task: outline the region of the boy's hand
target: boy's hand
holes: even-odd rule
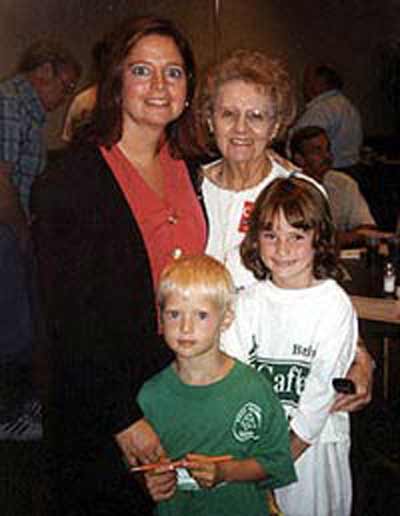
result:
[[[209,489],[212,488],[224,480],[222,473],[221,463],[214,463],[210,460],[212,457],[205,455],[192,453],[194,454],[187,454],[185,458],[182,462],[182,466],[189,470],[191,475],[198,483],[201,487]]]
[[[161,502],[170,499],[174,494],[176,490],[177,480],[175,469],[166,462],[165,466],[161,466],[155,470],[145,473],[144,477],[148,491],[155,502]]]

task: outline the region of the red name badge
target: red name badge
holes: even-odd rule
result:
[[[254,207],[254,202],[249,201],[245,201],[243,207],[242,215],[241,216],[238,230],[242,233],[246,233],[248,231],[249,227],[249,220]]]

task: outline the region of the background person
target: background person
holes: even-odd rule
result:
[[[111,38],[110,56],[98,84],[97,101],[91,121],[35,186],[34,199],[35,226],[34,232],[45,313],[49,332],[49,355],[51,374],[48,420],[48,439],[55,462],[54,478],[59,501],[58,514],[113,515],[152,514],[152,505],[123,463],[158,461],[164,452],[157,435],[147,421],[135,400],[138,391],[145,380],[168,363],[170,354],[158,335],[155,293],[161,269],[176,256],[202,253],[205,247],[206,231],[204,219],[184,163],[180,158],[185,153],[195,76],[193,56],[188,42],[170,21],[151,17],[129,20],[116,29]]]
[[[28,226],[30,222],[30,195],[33,181],[44,169],[46,158],[46,146],[42,130],[46,121],[46,113],[55,110],[62,105],[70,94],[72,94],[79,79],[81,70],[80,65],[70,53],[56,42],[49,40],[40,40],[27,49],[21,58],[17,68],[17,75],[0,83],[0,221],[10,225],[17,233],[24,247],[28,238]]]
[[[139,394],[139,401],[147,418],[158,432],[171,458],[184,459],[183,468],[179,469],[177,486],[160,492],[160,471],[147,475],[147,483],[155,498],[160,501],[156,513],[160,515],[234,515],[260,516],[269,514],[265,499],[265,489],[286,485],[296,480],[290,455],[286,420],[270,383],[249,368],[221,352],[219,344],[221,334],[228,328],[234,316],[235,289],[229,273],[221,263],[207,255],[180,259],[163,271],[160,284],[159,298],[162,326],[166,341],[176,357],[171,365],[144,385]],[[213,456],[232,455],[232,460],[212,463]],[[184,468],[191,476],[191,490],[185,490]]]
[[[290,144],[293,161],[306,173],[321,183],[327,191],[334,223],[338,231],[338,241],[341,247],[345,247],[349,245],[364,243],[363,229],[376,229],[376,223],[370,212],[368,205],[361,193],[355,180],[346,174],[332,170],[332,157],[329,140],[325,130],[315,126],[308,126],[295,131],[292,136]]]
[[[0,401],[0,504],[3,516],[42,516],[44,491],[42,429],[41,406],[39,400],[39,392],[34,367],[35,334],[34,329],[34,313],[32,309],[30,288],[25,260],[13,229],[4,224],[0,224]]]
[[[336,261],[335,231],[326,197],[311,182],[296,178],[278,179],[269,185],[258,198],[250,220],[249,230],[241,246],[243,262],[260,281],[244,291],[238,300],[236,319],[222,337],[223,350],[267,375],[285,410],[289,422],[292,453],[299,482],[275,491],[278,502],[284,514],[292,516],[349,516],[351,511],[350,437],[349,414],[342,412],[331,412],[336,393],[332,385],[333,377],[344,377],[354,358],[358,334],[357,317],[349,297],[334,280],[338,273]]]
[[[349,99],[342,93],[343,81],[336,69],[328,64],[310,65],[305,68],[303,83],[303,95],[307,104],[304,112],[299,118],[289,132],[289,142],[293,132],[302,127],[311,126],[322,127],[327,133],[331,146],[334,169],[350,169],[360,162],[360,151],[363,139],[363,135],[361,118],[357,109]]]

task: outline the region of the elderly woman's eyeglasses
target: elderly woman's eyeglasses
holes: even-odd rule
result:
[[[234,124],[238,123],[243,116],[245,120],[251,127],[258,128],[263,128],[268,125],[275,122],[273,115],[266,110],[262,109],[250,109],[243,112],[237,110],[225,108],[219,108],[217,107],[215,111],[216,116],[221,119],[224,123],[229,124]]]

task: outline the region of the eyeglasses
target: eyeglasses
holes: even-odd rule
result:
[[[243,114],[247,123],[251,126],[255,128],[263,128],[269,125],[275,121],[275,117],[270,113],[263,109],[251,109],[247,110],[243,113],[241,111],[222,107],[220,108],[216,108],[215,113],[221,120],[227,124],[237,123],[240,119]]]

